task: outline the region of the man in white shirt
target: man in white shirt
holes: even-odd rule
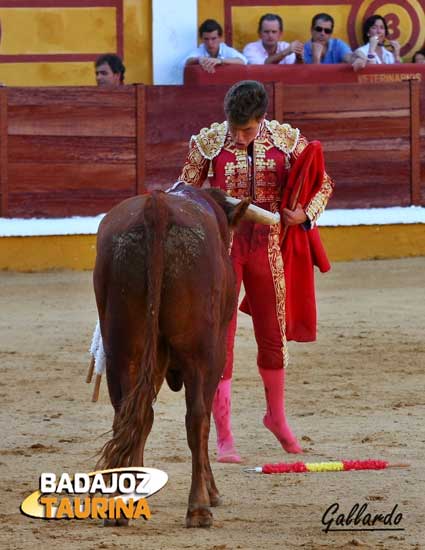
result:
[[[222,40],[223,30],[219,23],[211,18],[203,22],[199,28],[199,35],[203,43],[195,51],[190,53],[185,60],[185,65],[199,64],[204,70],[210,73],[214,73],[217,65],[232,64],[246,64],[247,60],[242,54],[235,49],[226,45]]]
[[[260,38],[258,41],[247,44],[242,52],[248,60],[248,64],[287,64],[302,63],[304,47],[302,42],[296,40],[290,43],[283,41],[279,41],[283,33],[283,22],[281,17],[276,14],[267,13],[260,18],[258,29],[258,33]]]

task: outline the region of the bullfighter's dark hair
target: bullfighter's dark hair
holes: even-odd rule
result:
[[[199,30],[199,37],[202,38],[203,33],[217,31],[219,36],[223,36],[223,30],[221,26],[216,20],[212,19],[207,19],[200,25]]]
[[[224,110],[229,123],[237,125],[242,125],[253,119],[259,120],[265,115],[268,104],[268,95],[262,83],[252,80],[244,80],[233,85],[228,91],[224,99]]]
[[[108,53],[100,56],[96,59],[95,63],[95,67],[98,67],[103,64],[108,64],[114,74],[120,74],[120,82],[123,83],[124,79],[125,71],[126,69],[121,59],[117,54]]]

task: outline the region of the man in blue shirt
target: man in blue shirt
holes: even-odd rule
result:
[[[230,64],[246,64],[248,59],[235,49],[226,45],[222,40],[223,30],[219,23],[212,19],[208,19],[199,26],[199,36],[202,42],[198,48],[187,56],[184,61],[185,65],[199,64],[206,72],[214,73],[217,65]]]
[[[334,26],[334,20],[329,14],[323,13],[319,13],[313,17],[311,29],[311,40],[305,43],[304,48],[304,62],[308,64],[324,64],[351,63],[353,55],[349,46],[344,42],[337,38],[332,38]]]

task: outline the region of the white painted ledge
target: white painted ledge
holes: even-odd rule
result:
[[[410,224],[425,223],[425,207],[410,206],[410,207],[375,208],[365,209],[333,209],[325,211],[320,218],[318,225],[326,227],[343,226],[376,225],[403,224]],[[78,217],[47,219],[34,218],[32,219],[0,218],[0,237],[23,236],[40,236],[96,234],[100,222],[104,214],[93,217]]]

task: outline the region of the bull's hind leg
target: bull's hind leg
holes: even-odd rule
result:
[[[209,368],[207,373],[204,385],[204,400],[207,410],[208,421],[210,427],[212,405],[219,379],[218,373],[222,370],[220,367],[221,363],[218,359],[210,366],[215,368]],[[210,499],[210,505],[213,507],[220,505],[222,502],[219,492],[217,488],[211,467],[208,449],[207,447],[206,457],[206,479],[207,487]],[[224,357],[223,359],[223,365],[224,363]],[[208,447],[208,439],[207,441],[207,445]]]
[[[205,370],[198,362],[192,369],[188,369],[185,376],[186,402],[187,409],[186,416],[186,427],[188,443],[192,454],[192,479],[186,522],[186,527],[211,527],[213,520],[210,509],[210,497],[208,487],[211,472],[208,459],[208,442],[210,423],[207,403],[205,403],[203,388]]]

